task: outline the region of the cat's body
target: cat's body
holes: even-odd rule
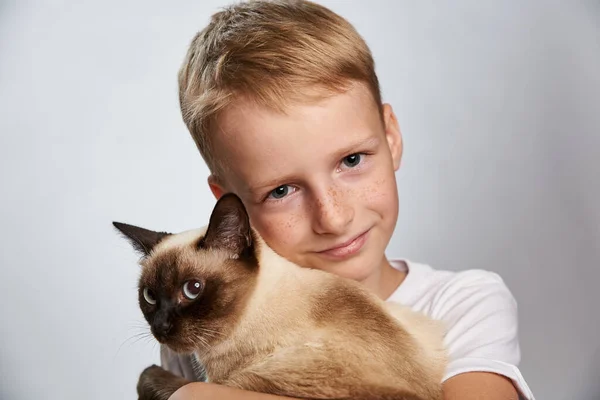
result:
[[[404,307],[384,302],[357,283],[322,271],[302,268],[284,259],[271,250],[249,226],[237,198],[228,197],[218,203],[207,231],[197,230],[175,235],[158,234],[156,242],[143,244],[147,252],[140,281],[140,305],[158,340],[176,351],[194,353],[204,367],[209,382],[250,390],[308,399],[441,399],[441,382],[446,363],[442,328],[435,322]],[[203,281],[201,297],[191,300],[181,295],[181,287],[191,280]],[[144,289],[151,287],[157,304],[147,304]],[[121,223],[119,228],[132,239],[139,239],[139,234],[132,236]]]

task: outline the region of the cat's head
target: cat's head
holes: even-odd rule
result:
[[[249,296],[254,288],[258,272],[257,249],[257,236],[251,229],[247,212],[240,199],[231,193],[219,198],[213,211],[207,228],[175,234],[156,232],[126,224],[113,222],[114,226],[127,237],[133,246],[142,256],[140,263],[142,268],[139,284],[139,304],[142,312],[157,340],[178,352],[198,351],[223,339],[229,334],[239,319]]]

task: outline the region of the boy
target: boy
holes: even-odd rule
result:
[[[215,197],[231,191],[240,196],[247,208],[254,226],[275,251],[301,266],[320,269],[361,282],[383,299],[400,302],[446,323],[448,330],[445,340],[451,359],[444,380],[444,399],[501,399],[534,398],[517,368],[520,356],[517,334],[516,302],[497,274],[476,270],[457,273],[432,269],[428,266],[403,260],[388,260],[384,252],[394,230],[398,214],[398,197],[395,174],[400,165],[403,147],[399,125],[391,106],[382,102],[372,57],[365,42],[347,21],[324,7],[305,1],[257,1],[235,5],[214,15],[209,25],[194,38],[179,74],[180,103],[184,120],[211,172],[208,182]],[[277,399],[277,396],[246,392],[207,383],[195,383],[185,386],[172,396],[172,400],[202,398]],[[162,365],[176,374],[195,380],[191,360],[162,348]]]

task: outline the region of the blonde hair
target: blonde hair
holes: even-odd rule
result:
[[[213,15],[209,24],[193,38],[178,76],[180,105],[183,119],[207,165],[213,174],[220,170],[220,163],[212,154],[212,140],[218,115],[230,104],[238,98],[248,99],[262,106],[282,112],[289,103],[314,100],[345,91],[354,83],[362,83],[369,89],[377,105],[381,110],[381,96],[372,55],[366,43],[350,23],[327,8],[306,0],[277,1],[255,0],[230,6]]]

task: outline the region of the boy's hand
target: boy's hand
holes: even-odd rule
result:
[[[262,393],[247,391],[221,385],[199,382],[196,382],[185,385],[178,390],[167,400],[212,400],[214,399],[225,400],[293,400],[291,398]]]
[[[444,384],[443,388],[444,400],[518,400],[518,394],[512,382],[507,378],[496,374],[483,372],[471,372],[457,375],[447,380]]]

